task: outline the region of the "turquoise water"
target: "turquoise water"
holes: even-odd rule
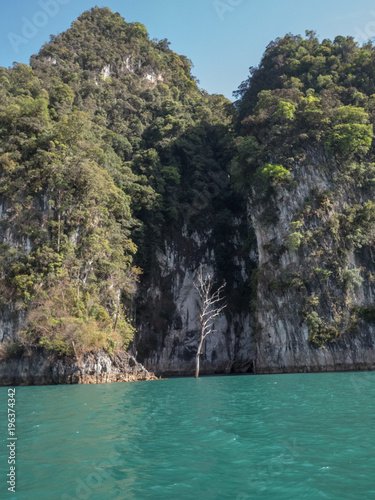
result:
[[[0,436],[2,443],[0,457],[0,497],[24,500],[108,500],[229,499],[237,500],[270,499],[375,499],[375,373],[304,374],[170,379],[161,381],[85,386],[16,387],[17,435],[16,495],[7,491],[6,418],[7,388],[0,388]]]

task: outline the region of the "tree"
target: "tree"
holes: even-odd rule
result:
[[[214,324],[214,318],[218,316],[223,311],[227,304],[223,302],[223,298],[222,293],[226,285],[225,282],[214,291],[216,283],[209,272],[205,273],[205,275],[201,264],[194,282],[194,286],[198,293],[200,301],[200,311],[199,316],[201,327],[200,339],[196,356],[196,365],[195,378],[199,378],[200,359],[201,351],[202,353],[203,342],[209,334],[216,332],[213,328]]]

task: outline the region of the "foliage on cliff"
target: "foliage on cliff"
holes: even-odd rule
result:
[[[326,40],[320,42],[313,32],[306,32],[306,37],[288,35],[269,44],[258,68],[251,68],[250,77],[239,87],[237,106],[240,118],[237,126],[241,136],[237,142],[237,153],[232,164],[233,177],[238,189],[250,196],[253,208],[263,213],[261,223],[275,226],[277,231],[285,231],[278,224],[280,213],[277,200],[282,200],[284,195],[290,202],[289,213],[281,216],[290,220],[289,232],[281,244],[271,243],[267,250],[279,263],[284,253],[289,253],[290,268],[277,271],[281,267],[275,263],[272,273],[264,269],[264,276],[272,276],[272,282],[268,283],[269,290],[281,295],[292,289],[301,298],[300,317],[309,329],[311,343],[320,347],[346,333],[354,332],[361,317],[361,299],[355,294],[362,286],[366,296],[370,296],[373,279],[374,226],[375,172],[373,134],[375,115],[375,48],[370,41],[360,48],[351,37],[336,37],[334,41]],[[302,207],[294,206],[305,192]]]
[[[0,69],[0,163],[1,231],[4,236],[0,256],[0,274],[1,300],[24,310],[27,316],[22,338],[23,343],[41,344],[65,355],[103,347],[109,350],[129,344],[133,331],[128,317],[130,301],[140,269],[134,265],[134,255],[139,247],[137,261],[147,273],[153,269],[157,250],[165,235],[172,234],[176,225],[194,227],[196,215],[203,205],[195,202],[201,194],[207,193],[205,211],[214,213],[217,209],[208,191],[214,176],[223,175],[232,153],[232,105],[222,96],[210,95],[199,89],[191,73],[191,61],[170,50],[168,40],[150,41],[145,27],[139,23],[128,23],[108,9],[95,8],[85,13],[64,33],[52,38],[31,61],[31,66],[16,64],[10,69]]]
[[[324,40],[320,43],[313,32],[308,32],[306,37],[288,35],[271,43],[268,47],[258,68],[252,68],[250,77],[242,84],[237,92],[241,131],[244,138],[239,141],[237,160],[234,164],[234,170],[241,182],[245,179],[249,185],[252,181],[252,174],[265,167],[266,163],[277,164],[290,171],[297,165],[310,160],[307,152],[313,150],[322,151],[332,159],[346,165],[354,161],[371,161],[373,154],[372,143],[375,106],[375,81],[372,76],[375,72],[375,49],[370,42],[361,48],[351,38],[337,37],[334,41]]]

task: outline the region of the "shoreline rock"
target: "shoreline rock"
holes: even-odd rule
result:
[[[64,357],[60,358],[42,349],[34,348],[29,353],[24,353],[18,357],[0,359],[0,386],[58,385],[65,384],[91,384],[157,380],[156,376],[142,365],[131,355],[124,351],[118,351],[112,354],[102,352],[85,354],[77,359]]]

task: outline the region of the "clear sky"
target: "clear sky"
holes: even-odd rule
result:
[[[302,35],[308,29],[316,30],[320,38],[333,38],[337,35],[351,35],[361,42],[375,36],[375,2],[370,0],[262,0],[105,0],[97,6],[107,6],[121,14],[127,22],[139,21],[146,25],[151,38],[168,38],[172,49],[189,57],[194,63],[193,73],[200,81],[200,86],[211,93],[222,93],[231,99],[232,93],[247,76],[249,67],[258,65],[265,48],[270,41],[289,32]],[[64,31],[84,11],[96,5],[94,0],[16,0],[12,2],[0,0],[0,66],[10,66],[14,61],[28,63],[31,55],[37,52],[43,43],[49,40],[49,35]]]

